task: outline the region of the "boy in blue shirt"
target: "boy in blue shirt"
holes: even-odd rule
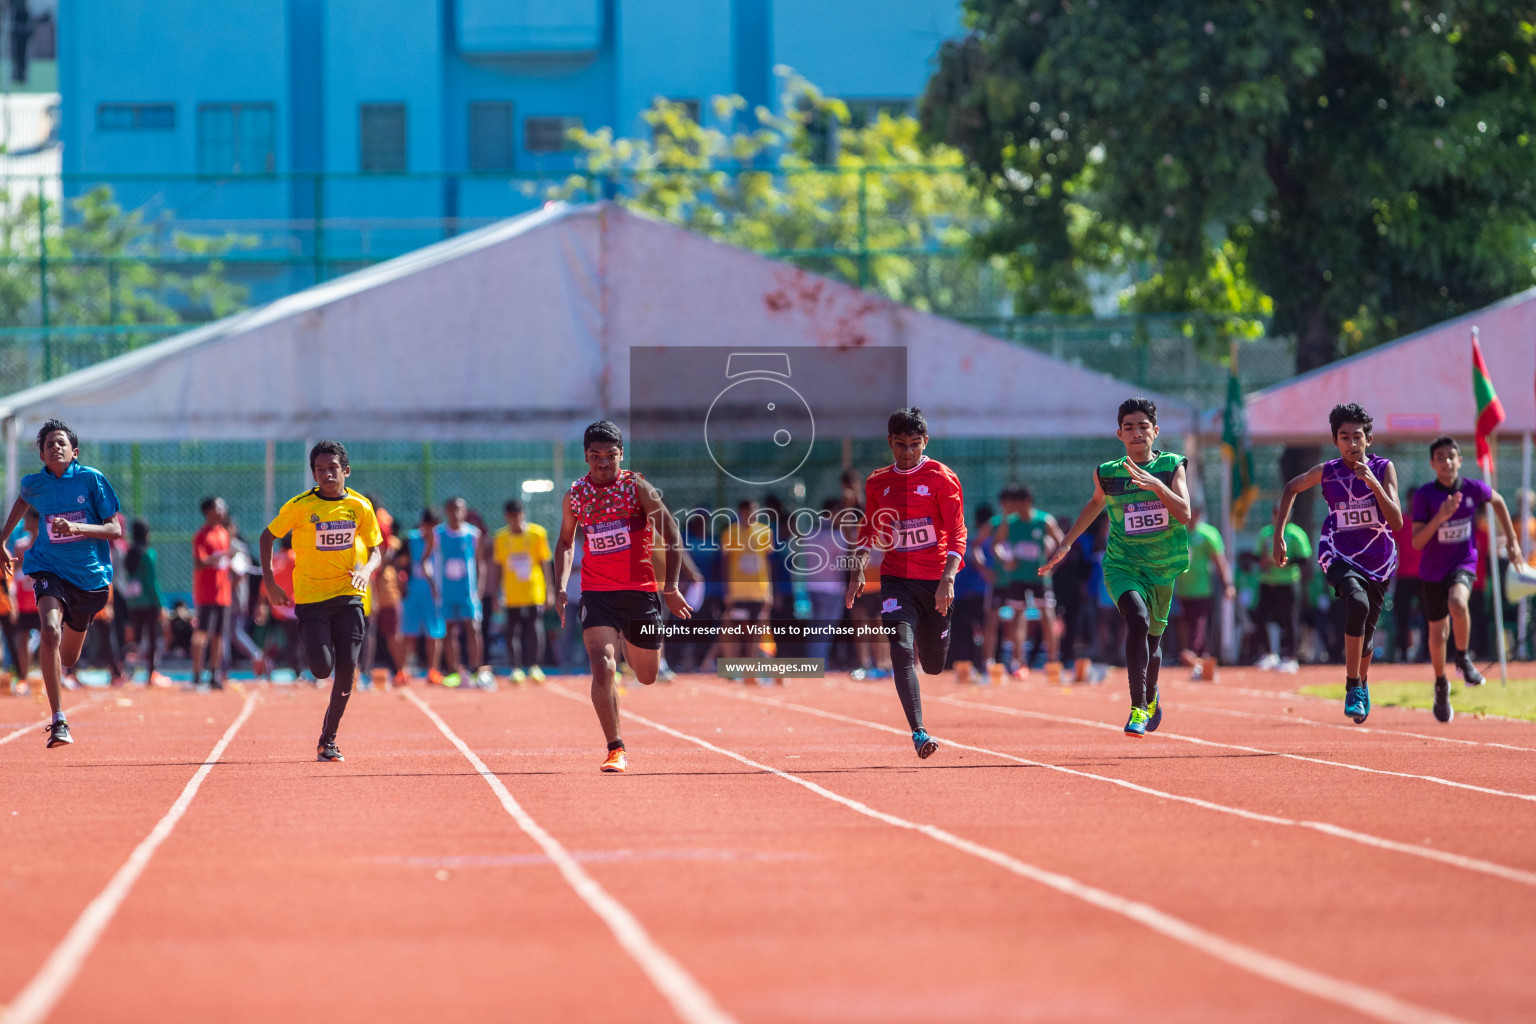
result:
[[[35,509],[40,519],[38,535],[25,554],[22,569],[33,580],[41,623],[40,666],[52,713],[47,742],[49,748],[74,742],[61,708],[60,681],[63,672],[76,664],[92,619],[110,601],[112,576],[110,542],[121,536],[118,497],[102,473],[78,463],[78,437],[66,424],[50,419],[41,428],[36,438],[44,470],[22,477],[19,495],[0,534],[8,538],[29,509]],[[0,567],[14,572],[14,559],[8,544],[0,546]]]

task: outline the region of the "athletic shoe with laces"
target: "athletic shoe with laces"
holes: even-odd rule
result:
[[[50,724],[44,728],[48,736],[46,746],[50,748],[74,743],[67,721],[61,720]]]
[[[600,768],[600,772],[611,773],[624,773],[627,769],[627,754],[623,746],[608,752],[607,756]]]
[[[1359,686],[1353,687],[1346,686],[1345,705],[1345,714],[1357,724],[1362,724],[1368,717],[1370,710],[1370,699],[1367,685],[1362,682]]]
[[[920,759],[928,759],[938,748],[937,742],[932,739],[925,729],[919,728],[912,735],[915,751]]]
[[[444,684],[444,677],[438,669],[434,668],[429,670],[426,677],[426,681],[429,686]]]
[[[545,674],[540,666],[535,665],[528,670],[528,678],[533,682],[542,684],[545,680]]]
[[[1255,668],[1266,671],[1276,670],[1280,664],[1280,660],[1278,656],[1272,653],[1267,653],[1260,658],[1255,664]]]
[[[1449,700],[1449,682],[1444,679],[1437,679],[1434,685],[1434,699],[1433,712],[1436,719],[1443,723],[1449,723],[1454,717],[1454,711]]]
[[[1148,718],[1145,729],[1146,733],[1155,732],[1162,720],[1162,707],[1159,694],[1153,696],[1148,705]]]
[[[511,672],[509,678],[512,683],[520,685],[526,682],[528,677],[524,670],[520,668],[514,668]]]
[[[330,741],[319,745],[317,749],[317,760],[327,762],[343,762],[345,759],[334,741]]]
[[[476,674],[476,684],[480,689],[488,691],[493,691],[497,689],[497,683],[496,678],[492,670],[488,667],[482,667]]]
[[[1471,687],[1484,685],[1486,680],[1482,673],[1477,669],[1469,654],[1463,652],[1457,663],[1457,667],[1461,674],[1466,686]]]
[[[1147,707],[1133,706],[1129,717],[1124,729],[1126,735],[1137,737],[1143,737],[1147,730],[1147,724],[1150,716]]]
[[[1299,670],[1299,662],[1295,659],[1282,659],[1277,666],[1277,671],[1283,674],[1298,674]]]

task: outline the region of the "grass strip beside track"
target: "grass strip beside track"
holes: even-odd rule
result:
[[[1501,685],[1495,675],[1489,675],[1485,686],[1468,688],[1457,679],[1451,681],[1451,704],[1457,714],[1476,717],[1486,715],[1536,721],[1536,679],[1510,679],[1507,687]],[[1430,669],[1425,666],[1426,679],[1414,682],[1370,681],[1370,693],[1373,706],[1432,709],[1434,695]],[[1342,701],[1344,694],[1343,684],[1303,686],[1298,691],[1305,695]]]

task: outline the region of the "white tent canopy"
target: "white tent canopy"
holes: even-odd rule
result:
[[[1250,395],[1247,404],[1249,432],[1255,444],[1314,442],[1327,437],[1328,413],[1335,405],[1358,402],[1374,417],[1376,438],[1381,442],[1428,441],[1443,433],[1469,438],[1475,430],[1476,409],[1472,394],[1471,329],[1479,329],[1479,345],[1507,416],[1498,433],[1514,437],[1536,429],[1536,289],[1531,289],[1469,314],[1445,322]]]
[[[939,436],[1091,436],[1110,430],[1112,406],[1135,387],[764,257],[605,203],[573,207],[560,204],[432,246],[1,399],[0,416],[12,447],[48,417],[60,417],[91,441],[310,438],[444,440],[530,440],[568,438],[600,415],[625,420],[630,349],[637,346],[905,347],[909,395]],[[1194,413],[1184,402],[1158,398],[1168,434],[1188,433]]]

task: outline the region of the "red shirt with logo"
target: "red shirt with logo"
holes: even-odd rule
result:
[[[925,456],[915,468],[904,472],[893,465],[874,471],[866,481],[865,517],[859,532],[859,546],[886,551],[881,571],[883,575],[910,579],[937,580],[942,576],[948,555],[955,554],[963,560],[967,539],[961,484],[952,469]]]
[[[573,514],[584,532],[581,571],[581,591],[637,590],[654,592],[658,590],[656,574],[651,558],[653,542],[653,525],[638,499],[639,473],[622,469],[614,481],[606,485],[594,484],[589,474],[573,483],[568,492]]]
[[[232,597],[232,590],[228,568],[231,545],[229,532],[223,525],[206,525],[195,534],[193,540],[194,565],[210,557],[218,556],[218,560],[209,568],[195,567],[193,571],[193,594],[194,604],[200,606],[230,606]]]

